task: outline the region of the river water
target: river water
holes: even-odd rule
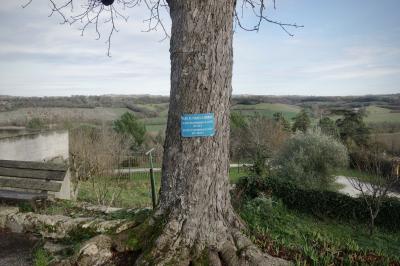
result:
[[[68,149],[69,143],[68,131],[53,131],[49,132],[43,132],[35,134],[30,134],[10,137],[4,138],[0,138],[0,159],[7,160],[34,161],[47,161],[58,157],[60,158],[67,159],[69,155]]]

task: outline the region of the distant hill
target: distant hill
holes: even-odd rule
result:
[[[127,108],[135,112],[142,112],[148,115],[152,112],[143,107],[143,105],[152,104],[168,104],[169,100],[169,96],[135,95],[112,95],[90,96],[82,96],[81,95],[66,97],[27,97],[5,96],[0,96],[0,112],[15,110],[20,108],[43,107],[89,108],[101,107],[106,108]],[[400,110],[400,94],[393,94],[391,95],[376,95],[354,96],[276,96],[254,95],[234,95],[232,98],[232,105],[253,105],[261,103],[295,105],[301,107],[308,107],[318,105],[325,108],[346,108],[365,107],[371,105],[396,110]]]

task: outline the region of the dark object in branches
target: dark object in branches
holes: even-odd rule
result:
[[[149,13],[148,19],[142,21],[147,24],[147,28],[145,32],[161,29],[164,35],[161,41],[170,38],[169,30],[161,16],[163,12],[169,13],[169,0],[74,0],[49,0],[51,6],[51,10],[49,17],[56,13],[61,17],[61,24],[80,24],[81,36],[89,27],[93,27],[97,35],[97,40],[101,38],[101,28],[105,24],[110,24],[107,36],[107,55],[110,56],[112,34],[118,32],[117,25],[117,21],[121,19],[127,23],[128,17],[126,14],[126,9],[135,7],[143,4],[148,9]],[[299,28],[304,26],[293,23],[284,23],[268,18],[265,14],[267,7],[267,0],[241,0],[240,4],[236,3],[238,7],[234,12],[234,18],[237,25],[242,29],[246,31],[259,31],[263,21],[277,25],[290,36],[294,36],[287,28]],[[248,10],[250,14],[256,18],[256,23],[252,26],[245,26],[242,22],[245,10]],[[28,0],[28,2],[21,6],[24,8],[30,5],[33,0]],[[273,8],[276,9],[276,1],[272,0]]]
[[[113,4],[114,2],[114,0],[103,0],[101,1],[103,5],[108,6]]]

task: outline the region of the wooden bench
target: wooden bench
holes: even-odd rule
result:
[[[34,204],[38,200],[44,200],[48,199],[48,192],[59,192],[61,188],[61,183],[56,181],[63,181],[65,177],[67,169],[67,166],[56,164],[38,162],[22,161],[0,160],[0,200],[5,201],[29,201]]]

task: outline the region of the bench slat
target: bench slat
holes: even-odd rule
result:
[[[41,179],[52,180],[63,181],[64,177],[65,177],[65,171],[52,171],[46,170],[24,169],[19,169],[3,167],[0,167],[0,176],[19,177],[24,178]]]
[[[42,199],[46,199],[48,195],[41,193],[21,192],[17,191],[1,190],[0,190],[0,199],[9,200],[29,200]]]
[[[47,163],[43,162],[23,161],[4,160],[0,160],[0,167],[12,168],[25,169],[49,170],[60,171],[65,171],[67,170],[67,166],[61,164]]]
[[[59,192],[61,188],[61,183],[51,182],[49,182],[38,180],[22,178],[17,179],[13,178],[10,178],[0,177],[0,187],[19,188],[24,189],[41,190],[48,191]]]

